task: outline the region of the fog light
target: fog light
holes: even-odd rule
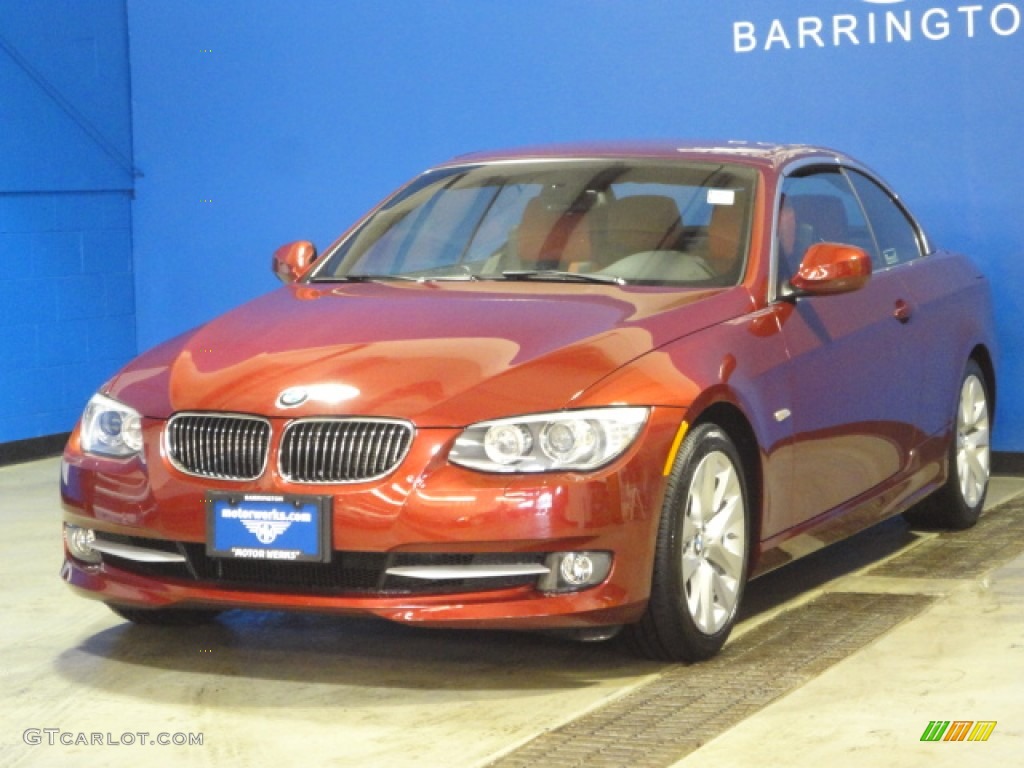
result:
[[[559,570],[562,579],[569,585],[578,586],[588,583],[593,574],[594,568],[593,560],[586,553],[570,553],[561,559]]]
[[[91,546],[96,537],[93,530],[65,524],[64,529],[64,539],[69,552],[74,558],[89,564],[98,564],[102,561],[100,553]]]
[[[597,585],[606,579],[610,570],[612,558],[609,552],[571,552],[553,553],[548,556],[545,563],[551,571],[539,580],[538,587],[542,592],[559,592],[576,591]]]

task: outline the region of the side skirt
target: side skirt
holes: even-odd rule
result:
[[[753,554],[750,578],[754,578],[857,533],[906,510],[942,486],[945,481],[948,470],[947,454],[949,435],[944,434],[929,439],[919,446],[906,469],[865,493],[802,524],[789,529],[761,542]]]

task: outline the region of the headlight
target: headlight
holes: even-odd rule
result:
[[[648,409],[636,407],[610,407],[597,409],[537,414],[478,423],[469,427],[457,438],[448,458],[455,464],[474,469],[491,472],[516,473],[564,470],[586,471],[596,469],[616,459],[632,444],[648,417]]]
[[[95,394],[85,408],[81,423],[81,444],[84,451],[107,456],[126,457],[138,454],[142,448],[142,431],[140,414],[133,409],[101,394]]]

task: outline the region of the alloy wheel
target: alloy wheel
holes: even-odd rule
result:
[[[970,507],[977,505],[985,492],[990,474],[990,429],[987,396],[984,385],[977,376],[970,375],[965,378],[961,390],[957,421],[957,442],[956,463],[960,489],[963,500]]]
[[[687,608],[697,628],[704,634],[713,635],[730,622],[737,609],[745,564],[746,530],[746,509],[738,470],[725,453],[714,451],[703,457],[693,475],[687,494],[682,531],[682,577]]]

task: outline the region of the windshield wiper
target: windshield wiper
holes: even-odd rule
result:
[[[346,274],[348,275],[324,276],[318,276],[311,279],[310,282],[315,283],[332,283],[351,282],[355,283],[396,280],[417,282],[419,278],[402,275],[374,274]]]
[[[476,281],[481,279],[474,274],[468,273],[436,275],[422,276],[411,278],[419,282],[468,281]]]
[[[502,277],[511,280],[527,280],[534,279],[541,280],[586,282],[606,284],[624,285],[628,283],[624,278],[605,274],[571,272],[555,270],[508,270],[501,273]]]
[[[313,278],[310,282],[317,283],[351,282],[398,281],[415,282],[422,283],[452,281],[476,281],[480,279],[469,272],[457,274],[424,275],[388,274],[352,274],[332,276],[322,276]]]

